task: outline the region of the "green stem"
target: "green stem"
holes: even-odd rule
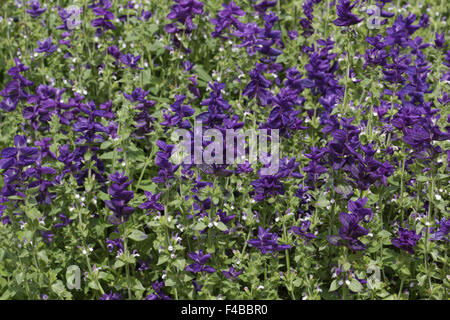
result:
[[[429,197],[429,209],[427,213],[426,227],[425,242],[425,254],[424,259],[425,265],[425,269],[427,276],[428,282],[430,289],[430,295],[433,290],[431,279],[428,267],[428,248],[429,240],[428,242],[429,236],[429,222],[431,217],[435,215],[433,213],[434,208],[435,184],[434,173],[435,175],[435,170],[434,166],[431,166],[431,185]]]
[[[124,254],[123,252],[126,262],[125,260],[126,279],[127,285],[128,297],[131,301],[132,297],[130,280],[129,259],[129,254],[128,250],[127,241],[128,236],[124,227],[122,227],[122,232],[124,244]]]
[[[401,279],[401,282],[399,290],[397,297],[397,300],[400,300],[400,298],[402,291],[404,283],[404,279]]]
[[[345,77],[345,89],[343,103],[341,109],[342,114],[341,116],[345,117],[348,110],[347,103],[348,92],[349,88],[348,89],[349,83],[349,78],[350,64],[350,60],[349,58],[350,52],[348,48],[348,40],[346,40],[346,50],[347,48],[346,57],[347,67]]]
[[[20,257],[20,253],[19,252],[18,257],[19,261],[22,272],[24,276],[25,287],[27,296],[28,299],[32,298],[31,297],[31,295],[29,286],[27,278],[27,273],[25,271],[23,263]]]
[[[325,17],[324,21],[325,20],[324,37],[325,40],[327,40],[327,35],[328,23],[329,7],[329,0],[326,0],[325,5],[325,10],[326,12]]]
[[[296,300],[294,291],[292,287],[292,281],[290,263],[290,259],[289,250],[287,249],[285,250],[286,266],[287,267],[286,280],[288,281],[289,285],[287,288],[291,295],[293,300]],[[287,231],[284,219],[283,221],[283,225],[284,241],[288,242],[287,241]]]
[[[78,225],[79,231],[81,235],[82,240],[83,248],[86,252],[85,257],[88,268],[89,273],[89,277],[93,278],[96,284],[102,295],[104,294],[104,291],[96,276],[93,275],[93,272],[89,257],[89,249],[86,243],[84,235],[83,224],[81,215],[81,211],[78,207]]]
[[[404,221],[404,178],[405,170],[406,158],[404,145],[402,145],[402,153],[401,172],[400,171],[401,176],[400,201],[400,206],[402,222]]]

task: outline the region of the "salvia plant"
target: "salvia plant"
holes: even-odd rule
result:
[[[447,1],[441,0],[303,0],[299,1],[237,0],[156,0],[15,0],[0,3],[0,299],[134,299],[145,300],[196,299],[351,299],[448,299],[450,280],[448,261],[450,222],[450,55]],[[264,137],[273,148],[250,160],[253,139]],[[255,132],[229,140],[229,131]],[[191,139],[181,146],[176,131]],[[230,154],[235,161],[224,161]],[[276,163],[276,171],[267,170]]]

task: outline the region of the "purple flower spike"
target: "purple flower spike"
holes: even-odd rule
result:
[[[311,222],[309,221],[303,221],[300,227],[298,226],[292,226],[290,231],[300,236],[306,240],[306,242],[311,241],[309,240],[313,239],[317,237],[313,234],[308,232]]]
[[[259,249],[262,254],[266,254],[269,253],[273,254],[276,252],[292,248],[290,245],[282,245],[278,244],[278,235],[274,233],[270,233],[268,228],[265,230],[263,227],[259,226],[258,233],[258,238],[249,240],[248,243],[251,246]]]
[[[251,80],[243,92],[243,95],[251,99],[256,96],[262,106],[269,104],[272,98],[271,92],[267,89],[271,87],[271,82],[264,77],[263,72],[266,71],[267,67],[265,64],[256,63],[255,68],[250,72],[250,76]]]
[[[222,273],[224,276],[224,277],[233,281],[235,281],[240,274],[242,274],[242,271],[239,271],[235,270],[234,266],[232,266],[228,269],[230,270],[226,270],[222,271]]]
[[[197,27],[192,20],[195,15],[203,15],[203,3],[199,1],[195,0],[173,0],[176,4],[172,5],[170,13],[167,15],[167,19],[175,20],[173,23],[167,24],[165,28],[166,32],[171,34],[179,32],[183,30],[178,28],[178,24],[184,25],[186,27],[185,30],[186,33],[190,33]]]
[[[399,228],[399,237],[391,240],[392,244],[396,247],[403,250],[407,251],[409,253],[414,254],[414,247],[416,246],[417,242],[421,237],[421,234],[416,234],[414,230],[410,230],[403,228]]]
[[[198,251],[200,252],[189,253],[189,256],[193,261],[194,259],[194,263],[187,266],[186,266],[185,270],[188,271],[192,272],[196,274],[201,272],[212,273],[216,272],[216,271],[213,267],[206,265],[205,264],[207,260],[211,257],[211,254],[208,254],[204,255],[202,250]]]
[[[351,11],[355,6],[358,2],[359,1],[355,1],[355,3],[351,4],[352,3],[348,0],[340,0],[338,5],[336,6],[337,16],[339,17],[332,22],[337,26],[348,26],[356,24],[363,20],[363,18],[360,18],[353,14]]]
[[[38,18],[42,13],[46,11],[47,8],[45,7],[41,7],[41,5],[39,1],[37,0],[31,0],[29,4],[31,8],[32,9],[27,9],[26,12],[33,18]]]
[[[120,300],[122,299],[121,294],[117,293],[113,293],[111,290],[109,294],[106,293],[102,296],[98,299],[100,300]]]
[[[126,190],[128,186],[133,182],[128,180],[128,178],[122,173],[117,172],[109,177],[112,182],[113,182],[109,189],[109,193],[111,196],[112,200],[105,200],[105,203],[109,209],[113,211],[114,214],[108,217],[108,221],[113,224],[117,225],[127,221],[130,215],[134,212],[134,208],[130,207],[127,205],[130,200],[134,198],[134,194],[133,191]]]
[[[53,45],[51,36],[50,37],[42,41],[37,41],[37,42],[39,46],[36,50],[35,48],[35,52],[40,53],[51,53],[57,50],[57,45]]]
[[[164,281],[158,282],[160,281],[156,281],[152,283],[152,288],[154,289],[155,293],[153,294],[151,294],[144,299],[146,300],[172,300],[172,299],[163,293],[162,289],[165,285]]]
[[[161,196],[161,192],[155,195],[150,192],[144,191],[145,194],[148,200],[139,206],[139,208],[144,210],[148,210],[147,216],[148,215],[153,211],[164,211],[164,207],[161,203],[157,202]]]

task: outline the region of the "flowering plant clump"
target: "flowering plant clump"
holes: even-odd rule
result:
[[[449,299],[448,256],[450,224],[450,58],[448,12],[445,1],[337,0],[268,1],[176,0],[161,1],[129,0],[1,1],[0,6],[0,270],[0,299],[84,299],[107,300],[247,299],[337,300],[374,299]]]

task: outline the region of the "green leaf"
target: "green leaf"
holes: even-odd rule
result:
[[[57,280],[51,287],[52,291],[54,291],[58,296],[63,297],[69,299],[72,297],[71,293],[67,291],[62,281],[61,280]]]
[[[120,234],[117,232],[113,232],[109,235],[109,239],[111,240],[115,240],[120,238]]]
[[[98,158],[105,160],[110,160],[114,158],[114,151],[111,151],[106,153],[100,154],[102,155]]]
[[[420,182],[425,182],[429,180],[429,178],[425,176],[421,175],[420,175],[418,176],[417,176],[416,180]]]
[[[121,260],[117,259],[114,264],[113,267],[115,269],[117,269],[125,265],[125,263]]]
[[[192,228],[193,230],[198,231],[202,230],[206,228],[206,226],[203,222],[199,222],[195,224]]]
[[[355,292],[359,292],[363,290],[363,287],[359,281],[355,279],[351,279],[350,282],[350,284],[348,286],[351,291]]]
[[[185,273],[183,278],[183,282],[187,283],[188,282],[192,280],[193,278],[192,276],[186,273]]]
[[[174,265],[178,268],[177,269],[180,271],[184,270],[186,262],[185,263],[185,259],[177,259],[174,261]]]
[[[154,34],[159,28],[160,27],[156,24],[150,24],[150,25],[146,27],[146,31],[151,34]]]
[[[30,208],[32,209],[28,209],[25,211],[27,216],[32,220],[34,220],[42,216],[42,215],[37,208]]]
[[[293,282],[294,287],[300,287],[302,283],[302,279],[300,278],[296,278]]]
[[[409,269],[405,266],[403,266],[399,271],[404,275],[408,277],[409,276],[411,276],[411,273]]]
[[[219,230],[223,231],[227,231],[228,229],[226,225],[222,222],[218,222],[217,227]]]
[[[338,283],[337,279],[336,279],[334,280],[333,280],[330,286],[329,291],[330,292],[336,291],[340,286]]]
[[[102,200],[105,201],[105,200],[109,200],[109,195],[103,192],[99,191],[97,193],[97,197]]]
[[[40,259],[41,260],[46,263],[50,262],[49,261],[48,257],[45,251],[39,251],[37,254],[37,255]]]
[[[135,278],[134,281],[135,282],[133,288],[137,290],[145,290],[145,288],[139,280]]]
[[[88,287],[89,287],[95,290],[99,290],[99,287],[98,287],[96,282],[95,281],[91,281],[88,283]]]
[[[0,298],[0,300],[7,300],[13,297],[14,297],[15,293],[13,290],[7,289]]]
[[[169,258],[166,256],[159,256],[158,260],[157,265],[159,265],[163,264],[168,261]]]
[[[339,194],[341,195],[345,198],[347,198],[353,194],[353,189],[348,183],[347,185],[343,184],[338,184],[338,185],[334,187],[335,191]]]
[[[342,265],[343,271],[344,271],[346,272],[350,270],[351,266],[351,264],[347,262],[346,262]]]
[[[324,197],[322,195],[318,200],[316,204],[320,207],[323,208],[327,207],[330,203],[331,202]]]
[[[211,76],[207,73],[201,65],[196,65],[195,70],[198,74],[200,79],[206,82],[211,82],[212,80]]]
[[[182,201],[179,199],[178,199],[171,201],[169,204],[169,206],[179,208],[181,205]]]
[[[148,236],[143,232],[139,230],[135,229],[133,229],[131,233],[127,237],[135,241],[142,241],[148,238]]]
[[[108,148],[112,145],[112,142],[108,140],[106,141],[105,141],[101,144],[100,149],[103,150],[107,149]]]
[[[389,238],[393,235],[391,233],[386,230],[383,230],[379,232],[378,235],[379,237],[384,238]]]
[[[165,286],[170,286],[168,287],[172,286],[175,286],[176,284],[176,282],[175,281],[171,279],[167,279],[165,282]]]

